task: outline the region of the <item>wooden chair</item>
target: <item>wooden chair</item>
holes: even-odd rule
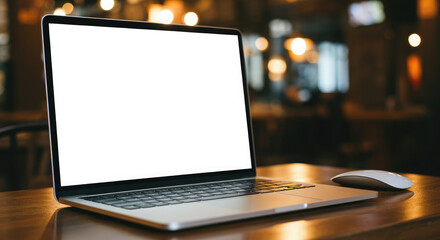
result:
[[[44,135],[38,134],[44,132],[48,133],[48,126],[47,119],[14,124],[6,126],[0,128],[0,138],[5,137],[9,137],[9,147],[7,151],[8,156],[6,160],[6,190],[16,190],[25,188],[34,187],[34,182],[39,181],[46,176],[46,185],[50,183],[50,175],[48,172],[50,161],[48,134]],[[27,149],[27,161],[23,161],[21,154],[23,149]],[[36,165],[39,165],[35,174]],[[38,154],[41,157],[38,159]],[[42,152],[38,150],[43,149]]]

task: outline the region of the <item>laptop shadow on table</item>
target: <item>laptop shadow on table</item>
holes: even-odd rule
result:
[[[71,207],[59,209],[54,212],[42,235],[42,239],[60,239],[64,240],[77,239],[103,239],[107,240],[116,239],[171,239],[175,240],[184,239],[247,239],[253,236],[262,230],[273,231],[280,231],[279,226],[284,232],[283,224],[289,223],[289,228],[295,228],[295,223],[302,226],[308,221],[319,219],[329,218],[346,214],[350,215],[368,213],[377,207],[378,203],[394,204],[405,201],[415,194],[410,191],[405,191],[401,192],[381,192],[379,198],[340,205],[302,211],[233,222],[186,230],[175,232],[167,232],[154,229],[140,225]]]

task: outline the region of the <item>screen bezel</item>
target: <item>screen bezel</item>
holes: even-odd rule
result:
[[[252,177],[256,177],[256,167],[254,149],[251,117],[250,114],[248,93],[241,33],[235,29],[192,26],[157,24],[155,23],[95,18],[45,15],[42,20],[42,30],[45,72],[48,116],[51,148],[52,170],[54,191],[56,199],[66,196],[92,194],[106,192],[130,190],[142,188],[166,186],[184,184],[240,178]],[[237,36],[239,41],[240,57],[246,114],[248,129],[249,147],[251,159],[251,169],[226,171],[164,177],[141,179],[89,184],[70,186],[61,186],[57,136],[56,120],[52,70],[51,54],[49,32],[49,23],[94,26],[99,26],[121,28],[146,29],[204,33],[224,34]]]

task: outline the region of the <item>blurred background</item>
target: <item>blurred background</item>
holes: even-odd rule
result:
[[[373,0],[369,1],[341,0],[336,1],[318,0],[0,0],[0,128],[0,191],[47,186],[51,186],[48,136],[45,123],[46,113],[40,21],[44,14],[72,15],[157,22],[165,24],[205,25],[238,28],[243,34],[255,140],[257,165],[261,166],[274,164],[299,162],[343,167],[380,169],[440,176],[440,95],[439,2],[435,0]],[[11,132],[11,125],[18,128]]]

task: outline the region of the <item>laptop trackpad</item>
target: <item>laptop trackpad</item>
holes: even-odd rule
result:
[[[283,194],[272,193],[270,194],[251,195],[233,198],[219,199],[219,200],[203,202],[202,203],[207,205],[230,209],[246,212],[251,211],[261,211],[266,210],[273,209],[277,212],[289,211],[302,209],[307,208],[307,204],[320,201],[316,199],[296,196],[287,195]]]

